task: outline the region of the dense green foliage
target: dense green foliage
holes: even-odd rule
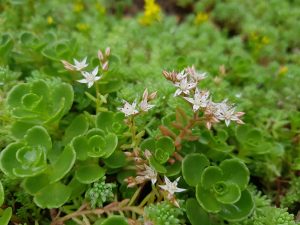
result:
[[[132,0],[93,0],[59,1],[5,0],[0,2],[0,165],[1,172],[0,193],[0,224],[34,224],[38,225],[79,224],[113,225],[118,224],[172,225],[181,224],[203,225],[214,224],[249,225],[299,225],[300,115],[300,38],[300,3],[294,0],[245,1],[241,0],[187,0],[163,1],[145,0],[145,6]],[[214,102],[209,106],[232,109],[228,102],[235,102],[239,112],[234,114],[231,121],[219,115],[218,119],[226,122],[212,121],[207,112],[210,97]],[[182,93],[178,93],[184,84],[182,80],[193,81],[193,66],[206,74],[206,79],[200,79]],[[72,65],[74,58],[82,62],[82,69]]]

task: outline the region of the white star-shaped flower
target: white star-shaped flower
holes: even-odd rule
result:
[[[227,104],[227,100],[224,100],[224,101],[218,104],[217,107],[218,109],[216,113],[216,116],[218,120],[224,120],[227,127],[228,126],[229,126],[231,121],[235,121],[240,124],[243,124],[243,121],[238,117],[242,117],[240,116],[244,115],[244,112],[235,112],[235,107],[232,106]]]
[[[177,96],[181,94],[182,93],[186,94],[187,95],[189,94],[191,89],[195,88],[197,84],[193,82],[188,82],[187,78],[184,78],[178,82],[177,81],[174,85],[179,88],[175,92],[174,96]]]
[[[136,114],[140,112],[136,109],[137,104],[136,101],[136,100],[131,104],[124,100],[123,99],[124,105],[123,107],[119,107],[118,110],[119,110],[125,114],[125,116],[135,115]]]
[[[73,61],[74,61],[74,65],[73,65],[70,63],[64,60],[61,60],[61,61],[63,64],[65,68],[66,69],[72,71],[80,71],[88,66],[87,62],[86,64],[87,58],[86,56],[82,61],[79,61],[74,58]]]
[[[160,188],[168,192],[169,193],[168,195],[169,199],[170,197],[171,199],[174,194],[174,193],[178,192],[182,192],[186,190],[186,189],[179,188],[177,187],[178,183],[178,182],[180,179],[180,177],[179,177],[173,182],[171,182],[165,175],[164,177],[165,185],[159,185]]]
[[[196,88],[194,96],[194,98],[184,97],[187,101],[193,104],[193,111],[195,111],[195,112],[201,108],[205,108],[207,105],[209,101],[208,99],[209,95],[209,92],[207,91],[201,91],[197,88]]]
[[[81,72],[84,77],[84,79],[78,80],[77,81],[81,83],[87,83],[88,87],[88,88],[92,87],[95,82],[100,79],[101,79],[102,76],[97,76],[98,72],[98,65],[92,72],[88,72],[84,71]]]
[[[176,74],[176,79],[180,81],[181,80],[185,78],[186,76],[187,78],[187,74],[183,69],[182,71]]]
[[[187,66],[186,71],[195,82],[201,81],[201,80],[205,79],[207,75],[206,76],[206,72],[200,72],[196,71],[194,65],[192,67],[188,67]]]
[[[154,186],[157,181],[157,172],[151,167],[145,164],[144,165],[145,170],[140,172],[139,173],[140,176],[137,176],[136,179],[149,180],[151,180],[151,182]]]
[[[74,68],[78,71],[80,71],[88,66],[87,62],[86,64],[87,58],[86,56],[82,61],[79,61],[75,59],[73,59],[74,63],[75,63]]]

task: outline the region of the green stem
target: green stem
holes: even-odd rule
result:
[[[143,186],[140,187],[136,190],[129,203],[128,202],[128,206],[132,205],[135,201],[139,195],[141,191],[142,187]]]
[[[99,89],[98,82],[95,83],[96,93],[96,115],[98,113],[100,106],[100,101],[99,96],[100,94]]]

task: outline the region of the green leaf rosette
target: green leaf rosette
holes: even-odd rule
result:
[[[224,160],[219,166],[210,166],[204,169],[200,181],[196,187],[196,197],[202,208],[211,213],[218,213],[225,219],[232,221],[240,220],[248,216],[252,212],[254,205],[252,197],[248,190],[246,189],[249,181],[249,172],[246,166],[240,161],[236,159]]]

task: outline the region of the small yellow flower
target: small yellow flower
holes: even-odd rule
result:
[[[84,4],[81,2],[77,2],[73,4],[73,11],[77,13],[79,13],[83,11],[84,9]]]
[[[198,12],[196,15],[195,20],[194,18],[194,23],[198,25],[203,23],[207,21],[209,17],[209,14],[201,12]]]
[[[77,23],[76,26],[76,28],[80,31],[84,32],[89,30],[90,28],[90,26],[88,24],[84,23]]]
[[[95,5],[96,10],[101,14],[104,15],[106,13],[106,9],[101,3],[97,2]]]
[[[47,18],[47,22],[50,26],[51,25],[55,22],[54,21],[52,16],[48,16]]]
[[[268,45],[270,43],[270,39],[266,36],[263,36],[261,40],[261,43],[265,45]]]
[[[139,22],[143,25],[149,25],[156,21],[160,21],[161,19],[161,9],[159,5],[154,1],[156,0],[145,0],[144,13],[144,15],[140,18]]]
[[[278,75],[282,76],[285,75],[288,71],[288,67],[286,66],[282,66],[279,68]]]

